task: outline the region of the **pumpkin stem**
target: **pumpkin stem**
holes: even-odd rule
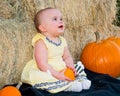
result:
[[[18,89],[21,87],[22,83],[20,80],[16,87]]]
[[[100,35],[98,31],[95,32],[96,39],[96,43],[99,43],[100,41]]]

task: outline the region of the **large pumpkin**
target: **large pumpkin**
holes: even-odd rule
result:
[[[92,71],[99,73],[108,74],[113,77],[117,77],[120,76],[120,38],[112,37],[102,40],[99,40],[99,36],[100,37],[98,33],[99,32],[94,33],[96,34],[96,42],[92,42],[86,45],[81,54],[80,59],[86,68]]]

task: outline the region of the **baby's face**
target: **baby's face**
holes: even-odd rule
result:
[[[58,36],[64,32],[65,26],[63,21],[62,16],[60,11],[56,9],[50,9],[46,10],[46,11],[42,13],[41,20],[41,24],[45,29],[46,32],[51,35]]]

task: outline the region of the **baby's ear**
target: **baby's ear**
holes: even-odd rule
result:
[[[45,32],[46,32],[46,28],[42,25],[38,25],[40,26],[38,27],[40,31]]]

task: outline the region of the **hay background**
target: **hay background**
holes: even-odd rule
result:
[[[94,33],[95,31],[99,31],[102,39],[106,38],[110,36],[120,36],[120,28],[113,25],[112,24],[113,20],[115,19],[116,11],[116,0],[0,0],[0,88],[5,85],[7,84],[11,84],[16,83],[20,80],[20,76],[23,68],[28,61],[32,58],[32,52],[31,39],[34,35],[36,33],[36,29],[34,28],[33,19],[35,13],[39,10],[43,8],[51,6],[60,9],[63,14],[63,17],[66,24],[66,28],[65,33],[64,35],[67,40],[69,48],[75,62],[78,60],[82,50],[87,43],[90,42],[95,41],[95,37]]]

